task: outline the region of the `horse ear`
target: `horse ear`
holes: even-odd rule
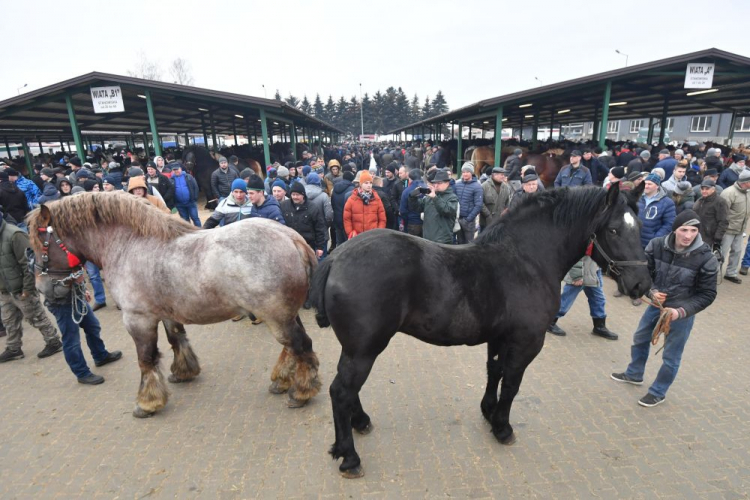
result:
[[[49,209],[46,205],[42,204],[40,207],[39,227],[46,227],[50,225],[51,219],[51,213]]]
[[[607,207],[614,206],[617,202],[619,197],[620,191],[619,182],[611,183],[608,189],[606,203]]]
[[[632,198],[633,198],[635,202],[638,202],[644,191],[645,186],[645,182],[640,182],[634,189],[630,191],[630,194]]]

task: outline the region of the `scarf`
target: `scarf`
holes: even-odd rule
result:
[[[358,194],[362,200],[364,204],[365,205],[369,205],[373,197],[373,192],[367,193],[362,190],[362,189],[358,189]]]

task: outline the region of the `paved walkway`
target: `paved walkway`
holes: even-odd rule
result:
[[[25,359],[1,365],[2,423],[0,430],[0,498],[401,498],[469,497],[474,498],[747,498],[750,487],[750,334],[746,312],[750,299],[750,285],[721,284],[716,305],[698,317],[679,376],[663,405],[648,410],[636,404],[647,389],[612,382],[608,373],[626,367],[631,334],[643,309],[612,297],[614,284],[606,283],[610,327],[622,335],[618,342],[593,337],[584,295],[560,323],[570,334],[563,338],[548,336],[543,352],[530,367],[510,416],[519,440],[512,448],[497,444],[479,410],[485,379],[485,347],[438,348],[399,335],[377,362],[361,396],[376,429],[368,436],[354,435],[367,474],[362,480],[343,480],[326,451],[334,439],[328,387],[333,377],[340,348],[331,329],[318,330],[309,311],[301,315],[319,354],[325,391],[303,410],[286,409],[284,397],[270,395],[266,390],[279,348],[264,326],[252,326],[248,321],[187,328],[201,361],[204,373],[192,384],[173,386],[170,404],[153,419],[139,420],[131,417],[139,376],[133,345],[113,305],[99,312],[108,348],[124,350],[123,361],[95,370],[107,378],[105,385],[93,387],[77,385],[61,354],[41,361],[34,355],[43,347],[40,333],[25,325]],[[171,361],[171,352],[162,331],[165,373]],[[652,380],[659,365],[652,356],[645,375]]]

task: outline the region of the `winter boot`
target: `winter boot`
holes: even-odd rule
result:
[[[552,323],[548,326],[547,331],[548,332],[554,335],[559,336],[566,336],[566,333],[561,327],[557,326],[557,318],[555,318]]]
[[[606,318],[593,318],[593,323],[594,327],[592,333],[592,334],[597,335],[610,340],[617,340],[619,335],[611,331],[606,327]]]

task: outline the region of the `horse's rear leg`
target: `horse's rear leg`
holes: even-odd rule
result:
[[[500,339],[496,338],[488,342],[487,347],[487,384],[485,393],[480,406],[483,415],[489,422],[498,400],[497,395],[498,387],[503,375],[503,365],[505,353],[504,344]]]
[[[293,376],[292,384],[289,390],[288,408],[296,408],[303,406],[320,391],[321,383],[318,373],[319,363],[317,356],[312,349],[312,341],[306,332],[298,315],[296,321],[290,326],[288,336],[290,348],[296,362],[296,369]]]
[[[132,415],[139,418],[149,417],[166,405],[169,395],[159,363],[160,355],[157,345],[158,336],[157,331],[158,323],[147,318],[130,315],[123,318],[126,327],[135,342],[141,374],[141,380],[138,393],[136,407]]]
[[[191,381],[200,374],[201,370],[198,358],[195,354],[186,335],[184,325],[175,321],[169,320],[163,321],[166,330],[168,339],[173,350],[174,356],[173,362],[171,366],[171,374],[168,378],[169,382],[174,383],[179,383]]]
[[[370,419],[363,411],[358,394],[368,377],[378,353],[368,357],[363,356],[351,357],[342,352],[338,365],[338,372],[329,389],[333,412],[336,439],[329,452],[334,459],[343,458],[343,462],[339,467],[341,474],[347,478],[356,478],[364,475],[361,465],[361,461],[354,447],[352,428],[356,424],[363,425],[363,431],[370,427]],[[353,418],[357,415],[358,422]]]
[[[269,392],[273,394],[282,394],[288,391],[293,382],[292,378],[296,369],[296,359],[291,349],[285,346],[282,350],[276,364],[273,369],[271,375],[272,382],[269,388]]]
[[[514,399],[518,392],[526,369],[541,350],[544,340],[544,333],[540,334],[529,332],[523,332],[531,341],[525,340],[523,344],[517,344],[510,346],[506,354],[503,369],[501,389],[499,400],[491,417],[492,430],[493,434],[500,443],[509,445],[514,443],[516,439],[509,421],[510,410]]]

